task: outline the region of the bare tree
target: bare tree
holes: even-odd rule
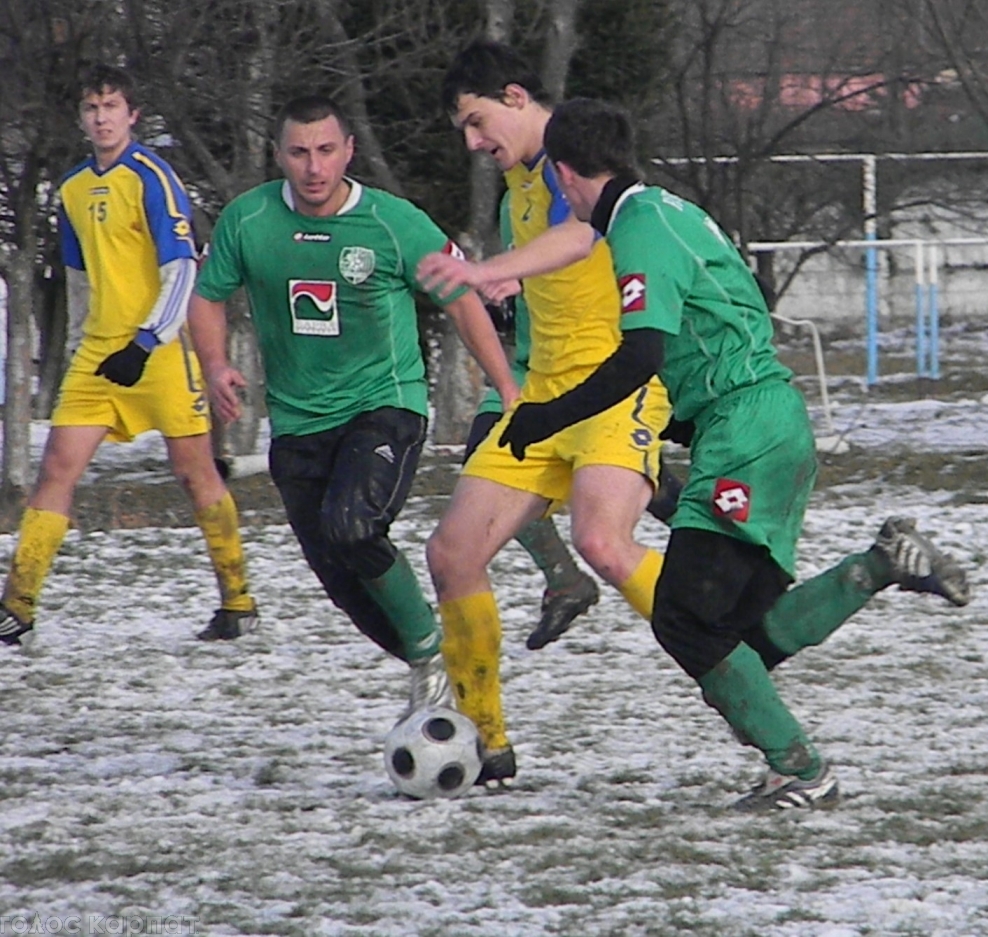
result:
[[[55,0],[31,4],[9,0],[0,0],[0,194],[0,273],[8,283],[7,320],[6,400],[4,406],[3,469],[0,484],[7,506],[21,501],[30,482],[30,428],[34,379],[33,340],[35,316],[46,309],[39,270],[57,277],[53,200],[57,179],[73,159],[75,142],[80,140],[72,108],[75,73],[81,50],[98,30],[100,11],[95,5]],[[49,391],[61,376],[62,344],[52,343],[50,330],[42,338],[42,347],[50,352],[45,387]],[[52,315],[58,314],[57,302],[46,307]]]

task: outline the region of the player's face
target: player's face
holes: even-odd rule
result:
[[[534,159],[541,148],[541,132],[533,133],[523,113],[524,103],[507,94],[504,102],[468,93],[458,96],[456,112],[452,116],[454,125],[463,133],[466,146],[471,152],[480,151],[489,153],[502,171],[506,171],[521,161]]]
[[[129,106],[122,92],[104,87],[99,93],[93,92],[84,96],[80,103],[80,120],[83,131],[93,146],[99,165],[106,167],[122,154],[131,141],[131,129],[138,119],[139,112]]]
[[[284,174],[294,195],[296,208],[301,214],[323,217],[335,214],[343,204],[349,194],[349,186],[344,183],[344,175],[353,155],[353,137],[345,134],[336,118],[332,116],[307,124],[286,120],[275,151],[276,161]]]

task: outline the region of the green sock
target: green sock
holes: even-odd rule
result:
[[[407,658],[410,662],[430,657],[439,652],[441,636],[435,616],[424,595],[421,587],[404,554],[399,551],[394,562],[383,575],[375,579],[360,580],[370,595],[383,610],[401,637]]]
[[[799,723],[781,700],[759,655],[742,642],[724,660],[698,680],[706,702],[721,714],[739,737],[762,751],[772,769],[784,775],[796,775],[805,780],[812,779],[819,771],[821,759]]]
[[[516,539],[531,556],[545,577],[547,588],[554,590],[562,589],[573,584],[579,578],[580,572],[568,548],[561,538],[553,521],[549,518],[542,518],[531,522],[517,534]]]
[[[786,592],[780,598],[764,618],[763,625],[766,637],[789,657],[805,647],[820,644],[866,603],[877,592],[892,583],[887,561],[881,553],[873,549],[864,553],[851,555],[836,566]]]

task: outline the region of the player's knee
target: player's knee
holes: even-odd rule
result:
[[[456,552],[455,548],[440,526],[433,532],[426,543],[426,559],[430,572],[434,579],[446,580],[455,574],[455,564]]]
[[[387,537],[387,531],[374,521],[354,515],[344,515],[331,512],[323,517],[325,534],[329,551],[335,561],[344,565],[362,579],[375,579],[384,574],[393,563],[396,551]]]
[[[620,585],[628,576],[623,574],[622,563],[623,552],[617,540],[605,532],[595,528],[579,531],[573,530],[573,544],[575,549],[597,574],[613,585]]]
[[[741,639],[732,630],[715,627],[696,614],[688,602],[679,601],[666,590],[664,594],[661,581],[657,591],[651,625],[654,636],[663,648],[689,676],[697,681],[730,655]]]

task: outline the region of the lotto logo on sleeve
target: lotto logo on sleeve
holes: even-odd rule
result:
[[[442,250],[442,253],[445,253],[459,260],[465,260],[466,258],[464,252],[456,243],[451,240],[448,240]]]
[[[621,294],[621,301],[622,313],[627,313],[644,311],[646,307],[646,279],[645,274],[630,274],[619,278],[619,286]]]
[[[722,517],[735,522],[745,522],[749,519],[750,499],[750,487],[742,482],[724,478],[716,480],[713,496],[713,512],[715,516]]]

